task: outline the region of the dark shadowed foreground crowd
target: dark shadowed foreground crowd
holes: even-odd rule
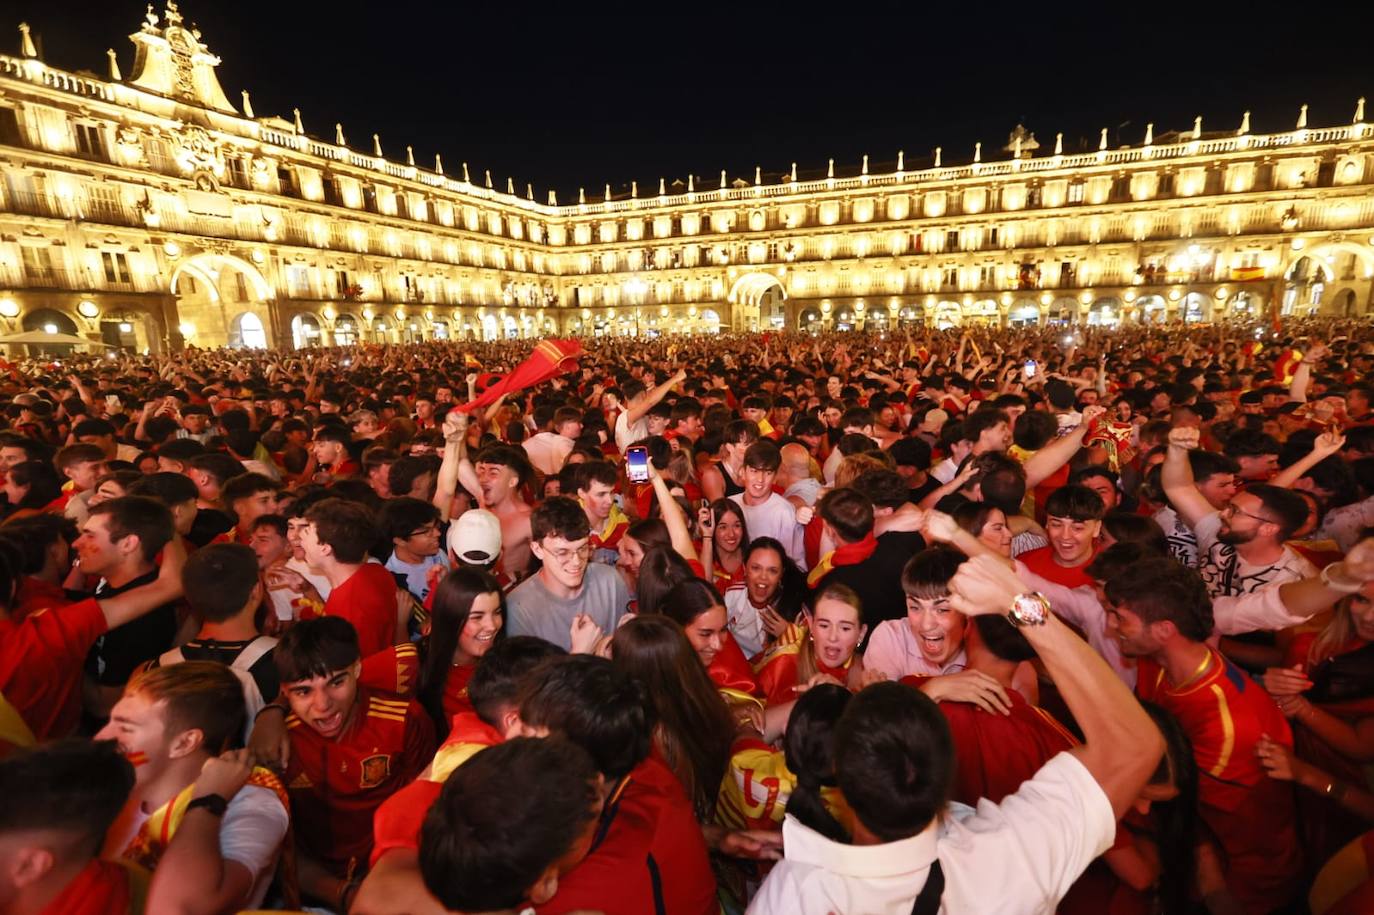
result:
[[[1354,321],[1265,326],[1002,330],[505,343],[17,361],[0,384],[0,915],[286,911],[382,913],[602,912],[614,915],[1005,913],[1371,913],[1374,903],[1374,325]]]

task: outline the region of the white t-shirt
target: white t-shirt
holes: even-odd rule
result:
[[[788,556],[803,572],[807,569],[803,536],[804,528],[796,522],[796,508],[784,497],[773,491],[768,499],[760,505],[751,506],[745,503],[745,494],[737,493],[729,498],[742,508],[750,539],[766,536],[772,537],[780,542]]]
[[[1171,507],[1166,506],[1159,509],[1153,517],[1165,534],[1170,553],[1177,561],[1191,568],[1197,568],[1198,546],[1196,534],[1188,527]]]
[[[220,851],[224,860],[238,862],[253,875],[253,889],[244,908],[255,909],[262,905],[273,876],[278,855],[289,825],[289,815],[276,794],[269,789],[253,785],[246,785],[237,792],[228,805],[220,827]],[[102,856],[113,860],[119,857],[152,813],[136,808],[122,813],[107,834]]]
[[[561,469],[572,449],[574,444],[572,440],[552,432],[540,432],[523,442],[522,445],[533,466],[546,476],[556,475]]]
[[[1198,521],[1195,530],[1198,542],[1199,571],[1213,599],[1252,593],[1268,587],[1276,587],[1284,583],[1314,576],[1319,572],[1314,565],[1287,546],[1283,547],[1280,557],[1273,563],[1260,565],[1247,562],[1237,553],[1236,548],[1217,539],[1222,522],[1219,513],[1213,512]]]
[[[622,411],[617,417],[614,429],[615,441],[619,450],[623,453],[635,442],[648,437],[648,429],[647,414],[643,416],[631,426],[628,422],[628,411]]]
[[[764,631],[758,610],[749,599],[747,589],[742,586],[732,586],[725,592],[724,599],[729,629],[746,658],[753,658],[763,650]]]
[[[783,826],[785,859],[775,865],[747,910],[747,915],[908,915],[928,876],[930,864],[938,857],[945,881],[939,912],[949,915],[984,912],[1011,915],[1050,913],[1091,861],[1109,848],[1116,833],[1116,820],[1107,796],[1085,767],[1067,751],[1054,757],[1016,791],[997,804],[981,799],[973,815],[964,819],[938,818],[920,834],[906,839],[872,846],[857,846],[831,841],[786,815]]]

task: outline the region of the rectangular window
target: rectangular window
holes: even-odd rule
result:
[[[20,132],[16,109],[9,107],[0,106],[0,145],[15,146],[21,146],[22,136]]]
[[[78,152],[82,156],[100,159],[104,158],[103,138],[99,126],[77,123],[75,127],[75,136]]]
[[[49,282],[52,278],[52,267],[49,249],[45,247],[22,245],[20,249],[26,278],[35,282]]]
[[[1085,187],[1084,182],[1075,182],[1069,185],[1068,192],[1068,202],[1072,204],[1082,203],[1084,199]]]
[[[957,266],[948,266],[943,269],[942,284],[942,288],[953,289],[958,287],[959,278]]]
[[[995,287],[996,283],[996,269],[995,265],[985,265],[980,267],[979,280],[979,289],[991,289]]]
[[[1028,208],[1038,208],[1042,206],[1042,188],[1038,186],[1029,189],[1027,197],[1027,204]]]
[[[1000,235],[998,227],[994,226],[987,229],[985,236],[985,245],[988,247],[997,247],[1000,243]]]
[[[130,283],[131,279],[126,258],[122,252],[108,252],[102,252],[102,261],[106,283]]]
[[[249,177],[247,160],[239,156],[227,156],[226,161],[231,183],[235,186],[241,188],[248,188],[252,185]]]
[[[959,249],[960,245],[958,230],[946,230],[945,249],[949,251],[954,251]]]
[[[303,265],[290,265],[287,269],[287,278],[289,294],[294,298],[309,298],[309,285],[308,268]]]
[[[1160,175],[1158,183],[1158,196],[1172,195],[1174,191],[1175,176],[1172,172]]]

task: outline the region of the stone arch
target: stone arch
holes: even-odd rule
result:
[[[727,302],[734,307],[733,311],[736,322],[742,322],[746,325],[754,325],[751,329],[782,328],[786,323],[785,303],[788,297],[787,291],[778,277],[770,272],[752,271],[742,275],[732,284],[727,296]]]
[[[1293,252],[1293,256],[1285,266],[1283,273],[1284,279],[1289,279],[1293,268],[1305,258],[1322,266],[1328,276],[1328,281],[1340,279],[1335,274],[1334,266],[1326,261],[1326,257],[1339,253],[1352,254],[1358,263],[1364,267],[1366,273],[1374,273],[1374,248],[1345,241],[1331,241],[1316,244],[1311,247]]]

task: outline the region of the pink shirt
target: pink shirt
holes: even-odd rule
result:
[[[966,668],[967,662],[963,647],[942,667],[932,663],[922,654],[907,619],[903,618],[881,622],[873,631],[863,658],[864,668],[880,670],[893,682],[909,675],[930,677],[959,672]]]

